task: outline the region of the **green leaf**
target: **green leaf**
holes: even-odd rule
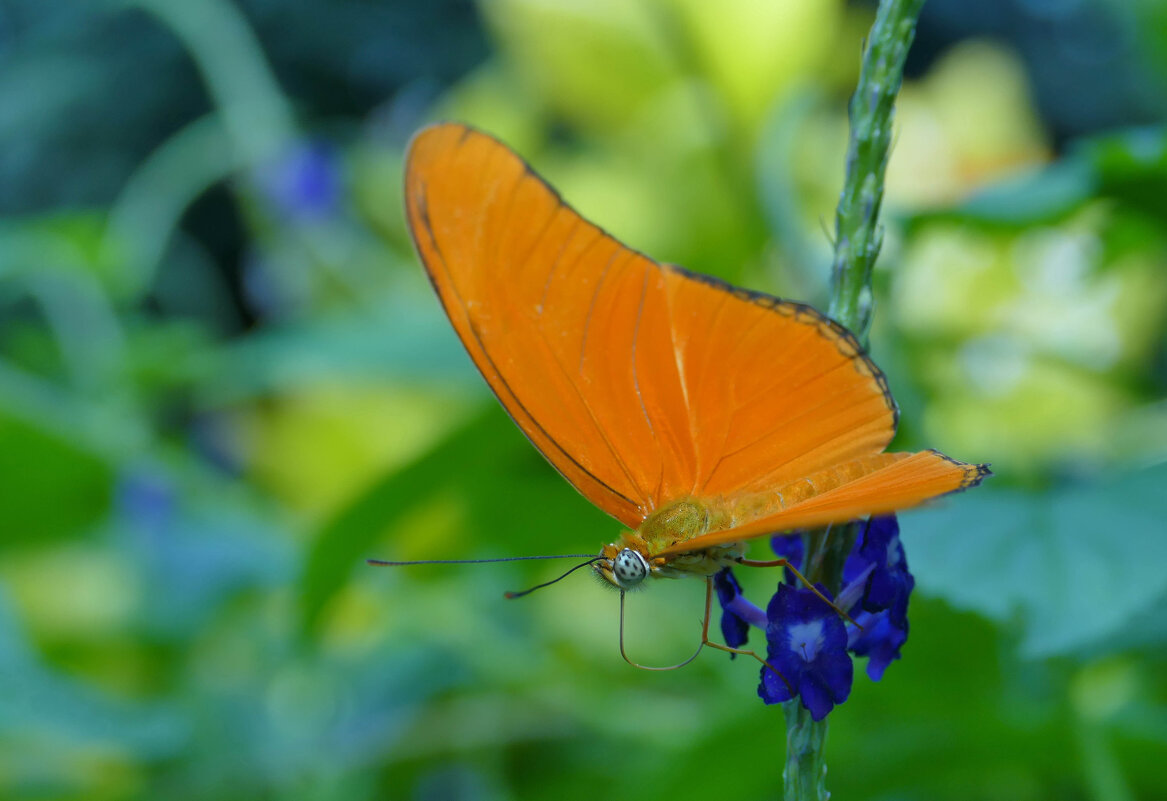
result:
[[[949,500],[945,504],[905,516],[905,546],[921,591],[944,598],[959,609],[973,610],[1001,622],[1019,618],[1023,628],[1021,655],[1034,658],[1085,651],[1122,629],[1128,621],[1167,593],[1167,544],[1162,522],[1167,513],[1167,464],[1099,483],[1031,493],[985,487]]]
[[[1167,220],[1167,128],[1159,125],[1123,131],[1083,142],[1079,147],[1082,157],[1089,160],[1099,177],[1101,195],[1116,198],[1161,220]]]
[[[1160,219],[1167,219],[1167,130],[1160,125],[1121,131],[1075,142],[1061,159],[1046,166],[1013,175],[982,188],[966,200],[950,208],[923,211],[908,220],[909,227],[930,221],[951,220],[1012,229],[1057,222],[1098,197],[1111,198]]]
[[[0,545],[10,546],[80,535],[104,518],[111,499],[114,480],[112,470],[106,461],[57,435],[26,421],[0,413],[0,475],[4,476],[4,487],[0,494],[0,520],[4,521],[4,533]]]
[[[1081,160],[1072,158],[1058,162],[1043,169],[1018,175],[991,185],[976,193],[956,210],[957,216],[967,220],[990,224],[1025,226],[1057,220],[1069,214],[1094,196],[1096,179],[1089,165]]]

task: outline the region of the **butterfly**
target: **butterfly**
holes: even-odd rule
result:
[[[937,451],[886,453],[899,417],[885,377],[849,330],[807,305],[748,290],[650,258],[625,245],[577,213],[515,153],[494,138],[465,125],[443,122],[418,132],[409,148],[404,172],[408,227],[425,270],[460,340],[506,411],[537,449],[582,495],[625,527],[617,541],[605,546],[590,566],[603,580],[624,592],[651,578],[711,575],[742,560],[749,540],[778,532],[822,526],[894,512],[979,483],[989,473],[987,466],[960,462]]]

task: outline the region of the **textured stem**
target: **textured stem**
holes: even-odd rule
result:
[[[881,0],[863,57],[859,82],[849,106],[850,132],[844,185],[836,212],[836,238],[829,315],[852,331],[865,344],[872,314],[871,272],[883,241],[878,219],[891,140],[895,98],[901,86],[904,62],[915,33],[916,21],[925,0]],[[827,720],[815,722],[798,699],[783,704],[787,723],[787,758],[784,776],[786,801],[827,801],[826,781],[825,747]],[[811,582],[822,582],[835,595],[841,586],[843,565],[856,536],[853,524],[831,528],[819,536],[806,538],[806,573]]]
[[[826,789],[825,741],[827,732],[827,721],[814,722],[808,709],[797,699],[783,703],[787,729],[786,767],[784,773],[784,801],[817,801],[829,798],[829,793]]]
[[[901,85],[904,62],[915,32],[916,21],[925,0],[884,0],[880,3],[863,60],[859,82],[849,107],[850,131],[845,180],[836,213],[836,241],[832,280],[832,295],[829,311],[830,316],[851,330],[862,341],[866,341],[872,311],[871,284],[872,269],[882,244],[882,230],[877,221],[883,194],[883,184],[892,133],[895,98]]]

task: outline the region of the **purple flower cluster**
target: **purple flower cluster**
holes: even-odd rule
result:
[[[895,516],[872,518],[863,524],[844,569],[844,587],[833,601],[860,625],[851,625],[809,588],[799,585],[790,570],[764,611],[747,601],[729,567],[715,576],[715,584],[723,612],[721,625],[726,644],[737,649],[746,644],[750,624],[765,629],[767,644],[766,661],[782,674],[781,678],[764,665],[758,692],[765,703],[772,704],[799,698],[815,720],[820,720],[849,696],[853,675],[851,654],[868,657],[867,674],[878,682],[889,664],[900,657],[899,651],[908,635],[907,605],[914,582],[907,565]],[[802,536],[796,534],[773,537],[772,545],[776,553],[801,570],[804,560]],[[818,592],[831,599],[825,588],[817,584]]]

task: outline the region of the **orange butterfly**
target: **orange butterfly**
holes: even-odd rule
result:
[[[626,527],[619,542],[605,546],[592,569],[622,591],[650,577],[711,576],[727,565],[742,563],[747,540],[792,529],[823,526],[907,508],[940,495],[974,486],[988,474],[987,466],[962,463],[937,452],[883,453],[895,432],[898,412],[884,377],[850,332],[811,307],[746,290],[654,260],[622,244],[574,211],[525,162],[500,142],[467,126],[445,123],[426,128],[413,139],[407,157],[405,188],[409,227],[426,271],[462,343],[506,410],[534,445],[579,492]]]

